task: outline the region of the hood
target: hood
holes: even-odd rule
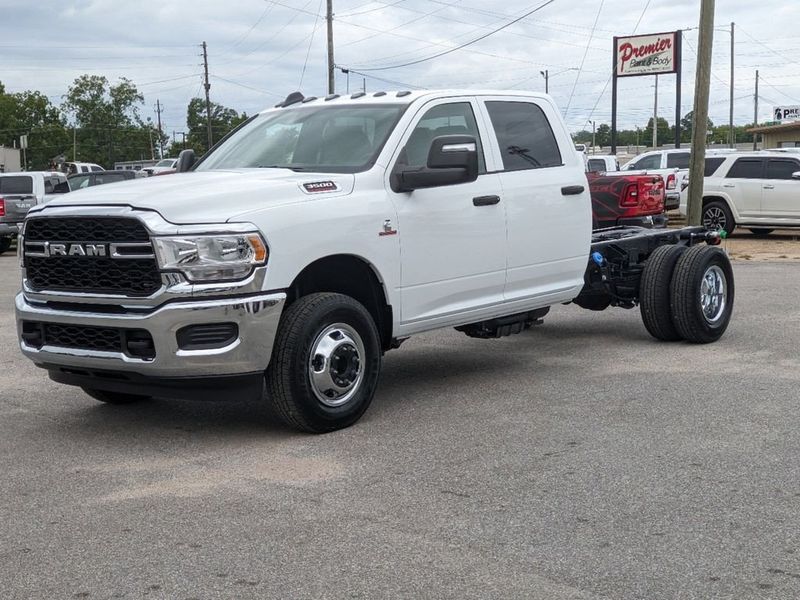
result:
[[[254,210],[313,200],[315,197],[349,195],[353,189],[355,177],[351,174],[320,174],[295,172],[285,169],[243,169],[199,172],[179,173],[101,185],[65,194],[50,202],[42,208],[45,214],[49,207],[101,205],[122,205],[157,211],[168,221],[179,224],[217,223],[236,220],[237,216]]]

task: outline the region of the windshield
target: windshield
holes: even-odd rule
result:
[[[381,105],[337,106],[328,105],[291,108],[270,112],[259,116],[236,132],[197,166],[198,171],[232,168],[256,168],[278,167],[301,171],[352,173],[366,170],[374,163],[389,134],[401,115],[406,105]]]

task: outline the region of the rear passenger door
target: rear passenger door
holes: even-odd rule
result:
[[[762,207],[762,216],[774,219],[800,221],[800,180],[792,178],[792,174],[800,171],[800,161],[789,158],[770,158],[767,162],[766,174],[763,184]]]
[[[764,163],[764,159],[755,157],[738,158],[731,166],[722,183],[723,190],[731,199],[740,217],[747,218],[756,218],[761,216],[761,210]]]
[[[508,263],[504,296],[507,301],[523,300],[564,294],[582,284],[588,256],[591,231],[591,205],[584,165],[573,148],[570,138],[552,103],[537,99],[495,97],[482,102],[494,138],[492,146],[498,167],[503,199],[506,208],[508,235]]]

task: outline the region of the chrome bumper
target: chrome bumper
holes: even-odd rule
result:
[[[21,350],[29,358],[41,366],[58,366],[134,373],[147,377],[201,377],[231,375],[264,371],[268,365],[286,294],[281,292],[244,297],[231,297],[213,300],[185,301],[167,303],[149,313],[134,313],[114,314],[78,311],[57,310],[27,301],[23,292],[16,296],[16,317]],[[151,334],[155,347],[155,357],[151,359],[134,358],[123,353],[61,347],[45,345],[40,348],[30,347],[21,339],[22,321],[31,321],[101,327],[145,329]],[[176,331],[188,325],[234,321],[239,327],[239,338],[225,347],[205,350],[182,350],[177,346]]]

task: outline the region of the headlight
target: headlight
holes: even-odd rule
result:
[[[256,233],[242,234],[197,235],[168,237],[155,237],[154,241],[160,269],[168,271],[181,271],[190,281],[197,282],[233,280],[245,279],[252,271],[254,266],[266,264],[268,252],[266,244],[260,235]]]

